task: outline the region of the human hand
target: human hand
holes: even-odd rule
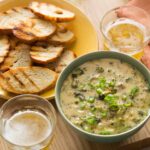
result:
[[[150,0],[132,0],[125,6],[127,7],[123,7],[117,11],[119,17],[124,17],[128,18],[133,19],[141,23],[150,29]],[[144,48],[144,54],[141,59],[141,60],[150,70],[150,46],[148,46]],[[143,11],[138,11],[138,9],[142,10]],[[134,7],[131,6],[136,6]]]

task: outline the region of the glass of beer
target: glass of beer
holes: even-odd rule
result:
[[[39,96],[29,94],[25,94],[23,95],[17,96],[7,101],[2,107],[0,111],[0,132],[2,137],[7,144],[10,150],[40,150],[46,147],[50,142],[53,136],[55,127],[56,125],[56,115],[55,111],[53,107],[48,101],[44,99]]]
[[[150,18],[148,14],[142,9],[137,7],[131,6],[123,6],[121,7],[115,8],[107,12],[103,17],[100,24],[100,28],[104,38],[104,47],[110,50],[116,51],[128,54],[133,56],[134,55],[141,52],[143,48],[147,45],[150,39],[150,25],[149,27],[150,22]],[[139,16],[135,16],[134,12],[135,13],[140,15]],[[126,10],[126,14],[122,12]],[[126,16],[127,12],[129,14]]]

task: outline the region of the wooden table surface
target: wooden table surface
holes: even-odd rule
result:
[[[49,150],[115,150],[119,149],[124,150],[122,149],[135,150],[140,150],[145,147],[150,146],[150,121],[136,134],[130,138],[122,142],[113,144],[108,144],[96,143],[90,142],[80,137],[65,124],[61,118],[58,112],[57,111],[58,120],[55,135],[52,143],[50,146]],[[95,27],[97,31],[100,43],[100,48],[102,48],[101,35],[99,29],[99,23],[102,17],[106,11],[114,7],[119,6],[124,4],[128,1],[126,0],[67,0],[72,2],[75,4],[85,12],[85,14],[89,16],[90,19]],[[5,143],[1,140],[0,141],[0,150],[8,150],[8,149]]]

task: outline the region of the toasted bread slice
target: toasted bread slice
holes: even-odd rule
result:
[[[4,78],[2,73],[0,73],[0,85],[4,90],[14,93],[14,90],[12,86],[8,84],[10,83],[7,82],[7,80],[5,80],[5,76]]]
[[[56,64],[55,60],[54,62],[51,62],[44,65],[44,67],[48,68],[54,71],[55,71]]]
[[[17,93],[15,94],[33,93],[38,93],[42,91],[55,85],[55,84],[57,78],[57,74],[53,71],[47,68],[41,67],[19,67],[17,68],[8,70],[8,71],[4,73],[0,76],[0,81],[3,83],[0,83],[0,84],[4,90],[7,90],[8,92]],[[7,87],[12,87],[12,89]],[[6,83],[6,87],[5,85]]]
[[[31,3],[29,6],[30,9],[36,14],[43,17],[48,20],[53,21],[60,22],[73,20],[75,18],[75,14],[70,11],[63,9],[54,5],[48,3],[32,2]]]
[[[16,48],[14,47],[16,47],[18,43],[20,43],[19,39],[12,35],[10,37],[9,35],[10,48],[12,50]]]
[[[59,27],[56,32],[49,40],[50,43],[63,44],[68,45],[75,41],[75,37],[73,32],[72,32],[66,28],[62,27]]]
[[[63,46],[58,46],[60,45],[56,46],[48,44],[43,45],[45,46],[35,46],[31,47],[31,49],[30,54],[33,61],[38,63],[45,64],[46,64],[55,60],[60,56],[63,50]]]
[[[0,13],[0,31],[11,32],[13,30],[15,26],[19,24],[23,21],[26,21],[27,19],[35,17],[35,15],[27,8],[20,7],[16,7],[14,8],[13,8],[9,10],[2,13]]]
[[[7,55],[9,51],[10,45],[10,44],[9,40],[7,36],[0,36],[0,62],[1,64],[4,60],[4,59]]]
[[[29,50],[30,52],[30,46],[29,46],[25,44],[18,44],[17,48],[16,46],[14,50],[10,50],[10,51],[8,55],[5,59],[0,68],[0,70],[5,71],[11,68],[19,67],[30,66],[31,66],[32,61],[31,60]]]
[[[65,51],[64,51],[60,58],[57,60],[55,68],[55,71],[58,73],[62,72],[66,66],[70,64],[75,58],[76,57],[74,53],[72,51],[68,50],[67,50]]]
[[[55,32],[56,28],[56,26],[55,26],[51,23],[47,21],[39,19],[31,19],[27,20],[27,21],[20,24],[14,28],[13,33],[15,36],[21,40],[25,41],[30,42],[38,40],[42,40],[45,39]]]

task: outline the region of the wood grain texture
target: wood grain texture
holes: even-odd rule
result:
[[[66,125],[63,121],[58,112],[57,111],[58,120],[54,138],[50,146],[47,150],[118,150],[122,150],[126,149],[130,150],[140,150],[144,147],[150,146],[150,121],[148,121],[146,125],[136,134],[130,138],[122,142],[113,144],[106,144],[90,142],[86,140],[79,136]],[[101,49],[102,47],[102,39],[99,28],[99,24],[101,19],[105,12],[112,8],[125,4],[126,0],[69,0],[72,2],[80,8],[89,17],[96,29],[98,34],[100,46]],[[8,150],[8,149],[5,143],[4,143],[1,138],[0,143],[0,150]]]

